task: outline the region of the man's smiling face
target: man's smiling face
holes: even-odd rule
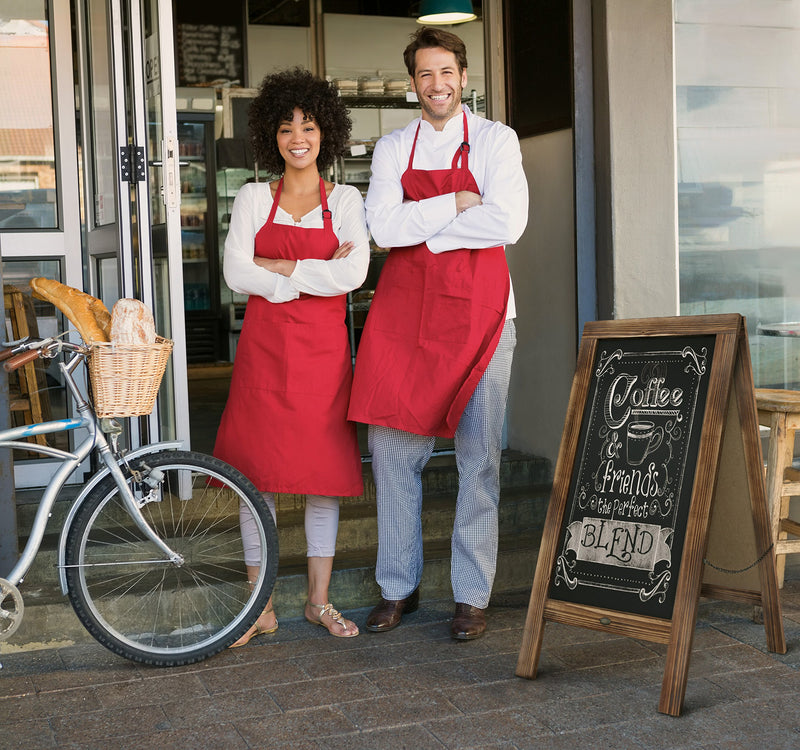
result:
[[[460,71],[454,54],[439,47],[418,49],[415,56],[415,72],[411,82],[412,90],[417,93],[422,111],[422,117],[433,124],[436,129],[441,129],[450,118],[460,110],[462,91],[467,82],[467,70]]]

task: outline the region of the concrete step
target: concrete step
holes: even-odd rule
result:
[[[513,535],[516,531],[523,532],[539,528],[543,525],[549,488],[545,486],[536,488],[517,487],[501,490],[498,524],[500,535]],[[360,504],[345,504],[340,508],[339,529],[337,539],[337,555],[375,549],[377,544],[377,520],[374,505]],[[428,543],[449,542],[452,533],[455,507],[455,495],[438,495],[424,498],[422,517],[424,538]],[[289,510],[279,508],[278,513],[278,531],[281,563],[297,558],[304,559],[307,552],[304,525],[304,509],[296,508]],[[33,565],[24,579],[31,586],[45,586],[56,577],[58,530],[51,524],[52,532],[47,534]]]
[[[530,588],[550,491],[550,466],[545,460],[508,451],[503,456],[499,526],[500,541],[494,594],[512,593]],[[56,552],[59,528],[70,505],[70,501],[58,501],[48,528],[48,534],[31,570],[20,587],[27,610],[22,625],[9,643],[0,643],[0,652],[89,639],[65,598],[61,595],[56,568]],[[349,498],[342,502],[336,555],[330,593],[335,605],[343,610],[368,606],[379,596],[374,574],[377,545],[377,523],[371,474],[368,464],[365,468],[365,494],[358,498]],[[435,456],[424,473],[423,521],[425,566],[421,589],[424,598],[447,598],[451,596],[449,562],[457,476],[453,456]],[[278,499],[280,566],[275,592],[278,611],[283,618],[301,617],[306,595],[306,548],[303,524],[304,502],[303,496],[281,495]],[[29,529],[37,506],[23,502],[18,508],[18,525],[22,533],[21,545]]]
[[[546,459],[506,449],[503,453],[500,472],[500,488],[532,487],[550,484],[551,478],[551,464]],[[457,493],[458,478],[453,455],[437,455],[432,458],[422,474],[423,492],[425,497]],[[20,534],[26,536],[32,525],[38,505],[40,493],[34,490],[17,491],[17,522]],[[59,499],[55,504],[48,525],[49,530],[57,530],[61,528],[72,502],[82,487],[78,485],[71,485],[63,489]],[[361,496],[343,499],[342,506],[367,505],[374,508],[375,491],[370,462],[364,462],[364,492]],[[304,508],[304,495],[281,494],[277,496],[277,508],[282,511],[298,510]]]
[[[54,647],[91,640],[54,580],[47,584],[34,585],[27,581],[20,586],[25,608],[22,624],[9,641],[0,641],[0,654]],[[337,555],[330,587],[330,597],[336,607],[343,611],[369,606],[379,599],[379,590],[374,578],[375,549]],[[502,536],[499,541],[498,562],[493,596],[500,597],[529,590],[533,580],[541,534],[540,530]],[[281,621],[302,617],[307,588],[304,558],[281,560],[281,568],[274,591],[275,607]],[[425,542],[425,564],[420,589],[422,599],[448,599],[452,597],[450,582],[450,543],[431,543]]]

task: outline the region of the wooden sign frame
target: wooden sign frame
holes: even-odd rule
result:
[[[767,646],[773,652],[786,653],[766,497],[758,423],[746,330],[741,314],[622,320],[587,323],[582,337],[516,671],[517,676],[535,679],[546,621],[594,629],[669,645],[658,711],[675,716],[681,714],[700,595],[763,606]],[[586,539],[597,540],[602,520],[575,517],[576,508],[592,506],[595,517],[611,510],[603,496],[588,498],[581,484],[588,445],[598,445],[591,429],[600,408],[604,417],[613,396],[620,405],[623,385],[635,382],[635,375],[612,375],[623,384],[602,398],[600,378],[610,372],[623,373],[627,349],[640,363],[650,355],[663,372],[682,373],[677,377],[706,381],[696,389],[706,404],[691,426],[680,411],[683,391],[661,381],[658,405],[667,406],[671,392],[678,406],[671,413],[682,425],[681,439],[689,440],[693,430],[695,444],[686,448],[683,513],[674,512],[676,523],[661,534],[662,557],[651,555],[649,576],[655,579],[652,560],[667,558],[673,547],[680,551],[663,566],[677,566],[661,574],[664,614],[651,601],[654,593],[597,573],[603,569]],[[641,439],[625,445],[619,421],[613,422],[618,431],[605,429],[603,449],[620,462],[641,463]],[[618,524],[621,537],[632,529],[649,529],[647,549],[659,545],[659,533],[646,523],[618,521],[607,512],[608,531]],[[700,362],[692,351],[684,369],[677,369],[682,363],[661,364],[691,349],[695,339],[703,344]],[[613,559],[611,573],[642,574]],[[591,476],[592,490],[605,489],[597,469]],[[583,565],[587,578],[569,574]],[[671,461],[678,443],[668,446]],[[674,497],[674,506],[681,505],[680,495]],[[565,559],[570,567],[565,580]]]

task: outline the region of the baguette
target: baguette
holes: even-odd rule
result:
[[[154,318],[148,307],[138,300],[129,298],[121,298],[113,305],[111,317],[110,337],[111,343],[116,344],[134,345],[139,344],[153,344],[156,340]]]
[[[108,310],[100,300],[79,290],[54,280],[41,277],[35,277],[29,283],[35,297],[49,302],[56,306],[76,328],[86,344],[90,345],[95,342],[108,342],[110,338],[111,316]]]

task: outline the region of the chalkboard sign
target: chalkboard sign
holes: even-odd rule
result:
[[[175,0],[175,28],[177,79],[179,86],[206,84],[216,81],[236,82],[240,86],[246,86],[245,51],[245,27],[244,4],[209,2],[205,0]]]
[[[549,597],[659,617],[671,618],[698,451],[715,344],[714,336],[661,339],[605,339],[598,348],[591,372],[591,384],[580,435],[569,495],[569,503],[562,522],[560,546]]]
[[[780,654],[786,651],[769,526],[752,375],[744,319],[739,314],[594,322],[585,326],[578,357],[516,672],[520,677],[535,678],[546,621],[571,624],[668,645],[659,711],[675,716],[681,713],[700,594],[763,606],[767,648]],[[704,558],[708,549],[731,567],[723,569]]]

